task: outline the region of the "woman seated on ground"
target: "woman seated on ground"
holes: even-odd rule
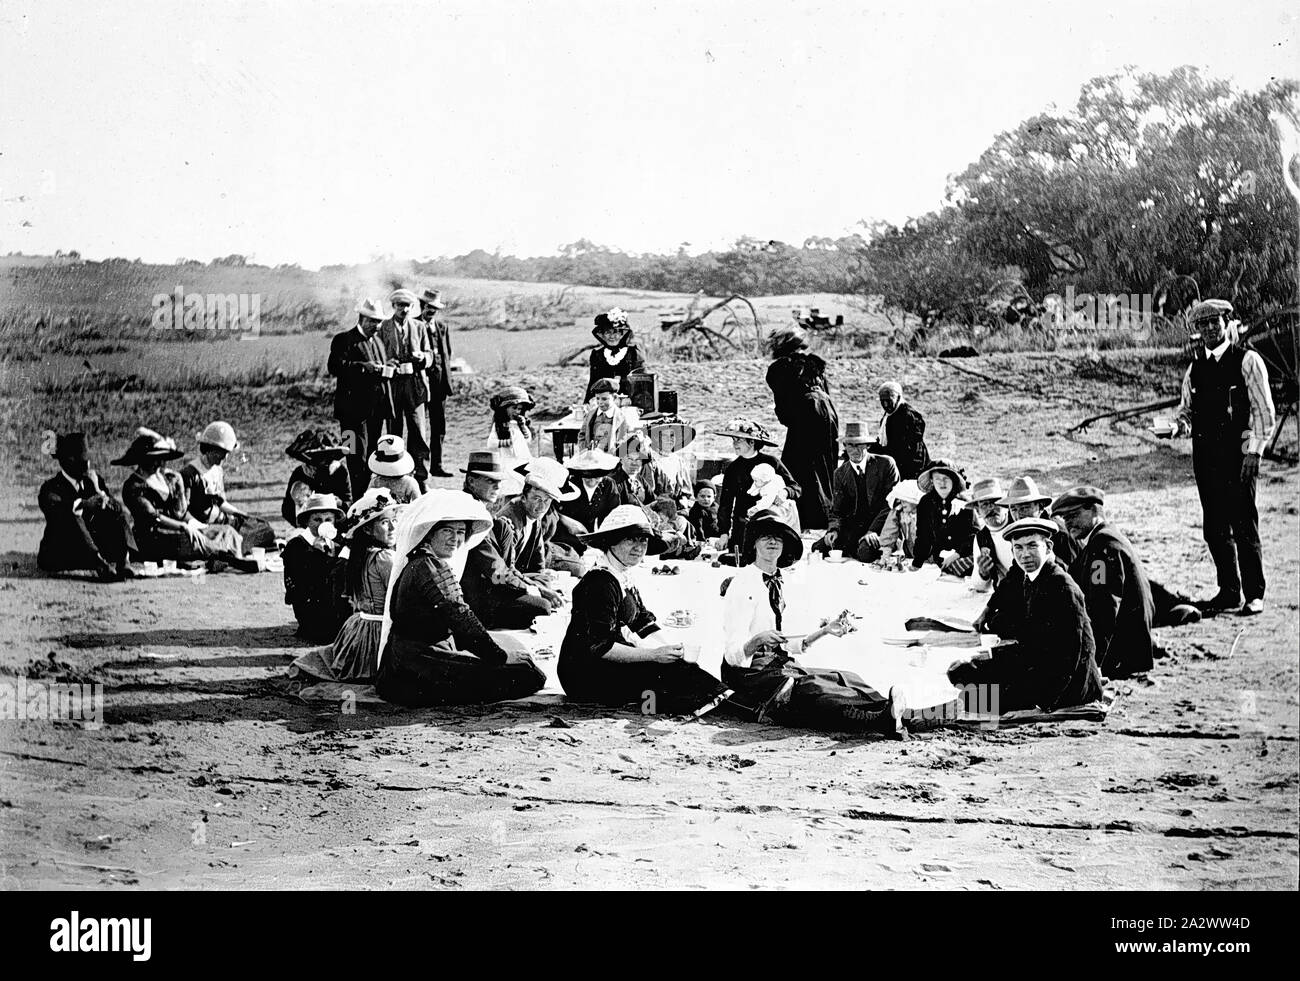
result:
[[[217,421],[210,424],[196,437],[199,451],[198,459],[181,468],[180,475],[186,492],[189,514],[209,527],[228,525],[237,533],[242,552],[246,553],[253,548],[274,548],[276,535],[268,521],[249,514],[228,501],[224,485],[224,462],[239,446],[234,429],[227,422]]]
[[[145,561],[181,560],[206,560],[212,565],[223,563],[245,572],[259,572],[258,562],[240,557],[238,534],[228,525],[206,526],[188,514],[184,487],[179,473],[163,466],[166,462],[180,458],[183,454],[174,442],[149,429],[141,428],[126,453],[112,464],[135,467],[122,486],[122,500],[133,520],[138,556]]]
[[[902,705],[874,690],[859,676],[850,672],[803,668],[795,658],[825,635],[842,636],[852,629],[842,615],[801,638],[790,638],[782,631],[786,602],[781,569],[795,563],[804,552],[800,536],[773,511],[758,513],[747,522],[743,566],[726,587],[723,604],[724,655],[721,673],[723,682],[737,693],[729,701],[747,708],[752,719],[794,726],[839,731],[875,732],[900,737]]]
[[[580,552],[583,548],[577,536],[594,531],[602,519],[619,504],[611,476],[619,467],[619,458],[600,450],[586,450],[570,458],[565,464],[579,492],[577,497],[560,505],[559,511],[562,518],[556,540],[576,546]]]
[[[376,672],[384,606],[394,555],[395,525],[398,503],[389,491],[382,489],[368,489],[349,509],[344,529],[349,552],[344,569],[344,584],[353,612],[340,629],[332,645],[307,652],[299,661],[305,661],[303,668],[314,674],[325,669],[328,680],[371,682]]]
[[[662,552],[663,542],[652,534],[648,517],[640,507],[621,504],[604,519],[597,531],[584,537],[596,564],[580,581],[573,591],[571,620],[561,647],[558,665],[559,678],[568,698],[618,707],[637,702],[645,712],[701,715],[720,705],[731,692],[695,663],[685,660],[683,646],[677,643],[661,644],[652,639],[659,630],[654,614],[647,610],[627,574],[647,555]]]
[[[408,706],[481,703],[522,698],[537,692],[545,683],[545,676],[526,655],[503,651],[464,601],[459,582],[468,551],[489,531],[492,522],[484,505],[462,491],[432,490],[407,506],[397,522],[394,566],[385,611],[376,686],[379,695],[390,702]]]
[[[342,577],[344,567],[337,542],[337,523],[343,514],[337,498],[327,494],[309,496],[298,510],[298,530],[287,542],[283,550],[285,603],[291,605],[299,625],[299,635],[319,643],[332,643],[351,610],[343,592]]]
[[[957,576],[969,576],[973,567],[971,559],[975,528],[971,514],[962,495],[966,488],[965,478],[959,471],[946,463],[935,462],[916,479],[922,496],[917,508],[917,529],[911,569],[918,570],[928,563],[938,564],[944,573]]]
[[[112,583],[135,577],[128,560],[137,549],[125,508],[108,493],[104,480],[90,466],[87,441],[84,433],[55,434],[47,430],[45,449],[58,462],[59,472],[44,483],[39,490],[38,503],[46,522],[37,557],[38,568],[50,573],[83,570],[94,572],[100,581]]]
[[[285,496],[282,503],[282,517],[293,527],[298,527],[297,516],[298,509],[311,495],[333,495],[344,509],[352,502],[351,482],[344,460],[347,450],[331,433],[322,429],[308,429],[300,433],[285,451],[290,458],[301,464],[293,470],[287,483]]]

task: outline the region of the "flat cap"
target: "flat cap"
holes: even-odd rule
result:
[[[1188,317],[1188,323],[1195,323],[1202,320],[1215,319],[1220,316],[1229,317],[1234,311],[1233,305],[1228,301],[1220,299],[1207,299],[1197,303],[1192,307]]]
[[[1069,489],[1054,500],[1051,505],[1051,514],[1056,515],[1084,507],[1104,505],[1104,494],[1099,488],[1089,485],[1081,485]]]

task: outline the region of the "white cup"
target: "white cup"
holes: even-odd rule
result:
[[[395,372],[393,366],[389,365],[384,365],[381,373],[383,378],[390,379],[394,377]]]
[[[155,574],[159,571],[159,567],[157,563],[153,561],[144,561],[142,565],[145,573],[150,574]]]
[[[410,363],[403,363],[397,367],[398,372],[403,375],[410,375],[414,373],[414,366]]]
[[[827,554],[827,558],[833,561],[840,561],[843,557],[843,551],[839,549],[830,549]]]
[[[162,563],[162,570],[165,572],[173,572],[177,570],[177,562],[174,560],[164,560]]]
[[[683,654],[682,660],[691,663],[698,663],[699,658],[701,651],[701,644],[697,641],[692,640],[682,641]]]
[[[248,554],[251,559],[260,562],[264,560],[266,555],[266,550],[262,547],[254,547],[250,549]]]

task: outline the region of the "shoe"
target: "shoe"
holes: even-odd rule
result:
[[[258,573],[262,571],[262,567],[256,559],[232,556],[224,559],[226,563],[241,572],[246,573]]]
[[[122,576],[112,567],[106,566],[96,571],[96,579],[102,583],[114,583],[122,581]]]
[[[904,721],[908,709],[905,691],[899,686],[892,686],[889,691],[886,709],[884,715],[893,724],[884,730],[886,737],[903,741],[907,741],[909,737]]]
[[[721,694],[715,697],[691,713],[692,717],[697,719],[702,717],[715,709],[730,698],[734,694],[734,690],[728,689]]]
[[[137,578],[137,574],[127,563],[123,562],[116,569],[117,575],[123,580],[128,580]]]
[[[1213,616],[1219,613],[1234,612],[1242,606],[1242,600],[1240,594],[1235,594],[1220,592],[1207,601],[1200,601],[1194,604],[1200,609],[1203,616]]]
[[[1247,601],[1237,612],[1238,616],[1247,616],[1258,615],[1262,613],[1264,609],[1264,602],[1262,598],[1258,598]]]
[[[1199,622],[1202,618],[1201,610],[1191,603],[1174,605],[1170,609],[1164,625],[1171,626],[1180,626]]]
[[[756,722],[763,723],[771,721],[773,713],[789,704],[795,685],[796,678],[786,678],[778,690],[757,709]]]
[[[453,477],[454,473],[444,470],[441,467],[430,469],[430,476],[435,477],[444,478]]]

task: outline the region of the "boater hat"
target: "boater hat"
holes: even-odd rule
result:
[[[571,474],[580,478],[584,477],[591,478],[610,475],[619,467],[619,458],[607,452],[597,449],[588,449],[570,458],[565,465]]]
[[[1099,506],[1104,506],[1104,494],[1100,489],[1090,485],[1081,485],[1070,489],[1058,497],[1051,505],[1051,511],[1052,515],[1064,514],[1084,507]]]
[[[368,468],[374,474],[385,477],[400,477],[413,473],[415,469],[415,462],[412,456],[407,452],[402,438],[395,435],[385,435],[378,440],[375,452],[371,454],[368,460]]]
[[[540,489],[557,502],[568,502],[580,497],[580,491],[570,483],[568,470],[554,459],[537,457],[516,468],[516,472],[525,475],[525,487],[532,486]]]
[[[1030,517],[1017,520],[1006,527],[1001,533],[1001,537],[1009,542],[1026,535],[1038,533],[1043,535],[1050,541],[1055,533],[1059,530],[1055,523],[1046,519]]]
[[[964,476],[952,466],[942,462],[934,462],[918,476],[917,481],[918,487],[923,494],[928,493],[933,489],[933,476],[937,473],[943,473],[949,476],[954,485],[953,496],[963,493],[967,486]]]
[[[295,522],[299,528],[306,526],[304,519],[313,513],[322,512],[332,512],[335,516],[335,522],[339,521],[344,515],[338,498],[332,494],[312,494],[297,512],[295,518]]]
[[[760,536],[775,534],[783,540],[783,550],[777,567],[786,567],[798,561],[803,555],[803,544],[800,535],[774,511],[760,511],[750,518],[746,526],[742,564],[749,564],[753,562],[755,554],[755,543]]]
[[[1032,477],[1018,477],[1011,481],[1008,493],[997,502],[1008,507],[1021,504],[1040,503],[1045,505],[1051,502],[1051,497],[1042,493]]]
[[[840,437],[841,442],[850,445],[857,445],[870,443],[876,440],[876,434],[872,434],[869,429],[867,423],[860,421],[851,421],[846,423],[844,434]]]
[[[159,460],[166,461],[182,458],[185,454],[177,448],[173,440],[162,436],[156,432],[142,426],[126,452],[118,459],[111,461],[113,465],[132,466],[147,461]]]
[[[1005,494],[998,478],[993,478],[987,478],[977,481],[971,486],[970,501],[974,503],[991,500],[1000,501]]]
[[[434,309],[443,309],[446,305],[442,300],[442,291],[431,288],[425,288],[419,296],[419,302],[430,306]]]
[[[588,545],[603,551],[634,533],[643,533],[650,537],[646,555],[660,554],[667,547],[667,543],[655,534],[647,515],[640,507],[633,505],[618,505],[600,522],[597,531],[577,536]]]
[[[461,469],[462,473],[475,475],[499,481],[506,479],[506,473],[502,467],[500,455],[493,451],[470,451],[467,467]]]
[[[713,432],[716,435],[732,438],[746,439],[754,442],[758,447],[778,445],[772,440],[768,430],[753,420],[742,417],[738,417],[730,420],[723,430]]]
[[[211,423],[200,433],[196,435],[196,441],[201,444],[213,445],[229,453],[238,448],[238,442],[235,431],[229,423],[222,421],[216,421]]]

